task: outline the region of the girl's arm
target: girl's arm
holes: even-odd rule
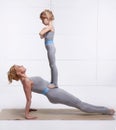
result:
[[[26,99],[25,113],[25,118],[28,119],[34,119],[37,117],[33,117],[29,115],[30,105],[31,107],[31,100],[32,96],[31,92],[32,94],[31,89],[31,83],[29,79],[25,79],[25,81],[23,81],[23,88],[25,93]]]
[[[48,31],[52,31],[53,29],[53,27],[52,26],[48,26],[44,28],[40,31],[40,33],[39,34],[41,39],[45,37],[44,36]]]

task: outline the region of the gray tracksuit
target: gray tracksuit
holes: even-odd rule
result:
[[[43,94],[43,92],[45,92],[44,94],[48,99],[51,103],[56,103],[54,104],[58,103],[73,107],[80,109],[82,111],[90,113],[95,113],[106,114],[110,114],[110,112],[109,108],[101,106],[96,106],[83,102],[79,99],[71,94],[60,88],[58,88],[48,89],[48,85],[50,84],[49,82],[45,80],[40,77],[31,77],[29,78],[33,81],[32,92],[33,92],[41,94]],[[47,89],[46,93],[44,90],[46,90]]]
[[[45,45],[47,52],[48,59],[51,70],[51,83],[56,84],[54,85],[58,86],[58,82],[57,84],[58,80],[58,73],[55,61],[55,53],[56,51],[53,40],[54,36],[54,32],[52,31],[50,31],[46,33],[45,36]]]

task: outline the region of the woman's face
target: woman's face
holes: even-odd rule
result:
[[[15,69],[17,73],[25,73],[26,69],[23,65],[19,66],[20,65],[15,65]]]

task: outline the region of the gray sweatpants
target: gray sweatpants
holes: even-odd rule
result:
[[[49,44],[45,45],[47,52],[48,59],[50,68],[51,70],[51,83],[55,84],[57,88],[58,84],[57,86],[58,82],[57,84],[58,80],[58,73],[55,61],[55,54],[56,50],[54,44],[52,43],[53,44]]]
[[[74,96],[62,89],[58,88],[53,88],[55,89],[50,89],[46,95],[50,102],[53,103],[58,103],[73,107],[77,108],[84,112],[93,113],[108,114],[110,114],[110,112],[109,108],[101,106],[97,106],[86,103],[81,101],[81,100]]]

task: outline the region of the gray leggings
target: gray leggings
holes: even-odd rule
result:
[[[52,43],[53,44],[49,44],[45,45],[47,52],[48,59],[50,68],[51,70],[51,83],[55,84],[56,88],[58,85],[57,86],[58,78],[58,73],[55,61],[55,54],[56,50],[54,44]]]
[[[46,95],[50,102],[53,103],[58,103],[73,107],[77,108],[84,112],[93,113],[108,114],[110,114],[110,109],[106,107],[100,106],[95,106],[81,101],[81,100],[74,96],[62,89],[58,88],[53,88],[55,89],[50,89]]]

